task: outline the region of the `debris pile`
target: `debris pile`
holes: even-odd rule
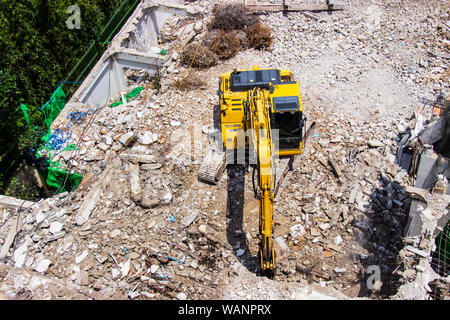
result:
[[[263,49],[268,48],[271,46],[272,42],[271,30],[267,27],[262,25],[258,22],[247,28],[246,31],[247,36],[249,44],[252,47],[259,50]]]
[[[243,48],[249,46],[244,25],[235,26],[232,17],[224,25],[216,18],[215,29],[205,30],[214,13],[210,10],[218,1],[198,2],[204,19],[172,17],[161,30],[161,43],[169,55],[165,67],[153,80],[141,72],[127,71],[128,93],[138,86],[144,88],[135,98],[112,107],[106,106],[73,125],[71,141],[80,141],[73,153],[60,152],[60,163],[84,175],[77,190],[22,206],[18,201],[0,209],[0,295],[16,299],[242,299],[255,298],[278,299],[369,297],[374,298],[425,298],[427,290],[418,292],[411,288],[422,271],[433,252],[433,235],[404,239],[414,201],[409,190],[415,181],[398,162],[398,149],[406,132],[414,132],[419,116],[414,111],[423,97],[430,99],[447,90],[445,52],[448,41],[446,8],[438,1],[404,3],[385,1],[383,5],[368,4],[364,1],[344,1],[347,9],[333,14],[319,13],[321,22],[298,12],[273,13],[259,18],[261,25],[271,26],[271,51],[249,49],[221,62],[209,48],[224,27],[231,29]],[[275,241],[278,269],[274,280],[258,277],[258,206],[245,165],[229,165],[225,176],[214,186],[198,182],[197,172],[206,148],[208,128],[212,127],[213,106],[217,103],[217,79],[220,74],[235,69],[249,69],[256,64],[263,68],[275,67],[292,70],[301,87],[303,109],[309,123],[316,120],[317,128],[284,181],[275,201]],[[64,127],[67,114],[76,111],[86,112],[91,107],[70,101],[52,125]],[[445,280],[431,277],[426,283],[445,297]],[[443,205],[437,198],[427,199],[434,212],[444,215]],[[195,63],[206,68],[185,77],[196,51]]]
[[[275,220],[275,230],[280,248],[280,270],[287,276],[310,282],[318,282],[324,285],[331,285],[352,295],[351,291],[358,286],[357,295],[366,290],[367,268],[373,264],[381,269],[380,287],[377,294],[386,296],[395,292],[395,281],[389,277],[398,265],[396,258],[403,245],[401,238],[408,212],[409,199],[404,188],[412,182],[407,173],[395,164],[396,139],[398,139],[396,130],[386,131],[395,125],[395,120],[389,119],[375,123],[365,123],[359,120],[325,113],[321,106],[307,102],[311,107],[308,118],[317,121],[316,133],[305,147],[306,154],[295,161],[294,170],[285,180],[283,190],[275,205],[278,216]],[[288,229],[289,220],[293,225]]]
[[[193,67],[204,68],[208,68],[216,64],[217,60],[217,56],[207,47],[201,44],[189,44],[182,52],[180,58],[180,62],[184,65],[188,66],[192,65]]]
[[[243,30],[257,22],[259,20],[256,16],[247,14],[244,4],[233,3],[233,4],[220,5],[216,6],[213,12],[214,16],[211,22],[210,27],[212,29],[217,29],[226,31],[239,30]]]
[[[185,90],[190,90],[194,89],[203,88],[206,86],[206,82],[202,79],[199,73],[189,73],[185,78],[174,80],[176,81],[172,82],[172,87],[176,89]]]
[[[240,41],[233,32],[220,31],[211,41],[210,49],[215,53],[216,53],[220,60],[224,60],[228,59],[232,57],[237,53],[240,46]]]
[[[207,68],[215,65],[216,59],[225,60],[235,56],[239,50],[245,50],[251,47],[259,50],[269,48],[272,42],[271,29],[261,24],[257,16],[246,13],[245,8],[242,4],[216,6],[213,12],[214,15],[205,34],[202,35],[201,43],[190,43],[182,52],[180,61],[183,65],[203,68]]]

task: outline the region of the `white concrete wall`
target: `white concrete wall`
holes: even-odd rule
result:
[[[151,52],[151,47],[158,46],[157,34],[168,18],[174,14],[184,15],[193,13],[186,7],[178,4],[179,1],[160,2],[158,1],[144,1],[140,3],[135,11],[120,31],[111,42],[110,46],[79,88],[72,98],[70,102],[79,102],[93,106],[108,104],[112,98],[118,97],[120,93],[127,90],[127,80],[124,72],[124,68],[146,70],[150,76],[156,72],[157,68],[162,66],[166,62],[167,56],[162,56]]]
[[[112,98],[119,96],[121,92],[127,91],[127,79],[124,72],[124,68],[139,70],[146,70],[149,74],[151,76],[155,74],[158,66],[162,66],[165,61],[160,58],[159,56],[153,55],[142,56],[125,52],[119,52],[110,56],[103,64],[100,70],[86,89],[79,98],[79,101],[92,106],[108,104]]]

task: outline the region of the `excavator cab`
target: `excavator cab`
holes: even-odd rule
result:
[[[270,69],[260,69],[256,66],[250,70],[235,70],[221,75],[219,82],[219,92],[220,118],[223,146],[225,150],[230,150],[242,148],[249,149],[249,141],[246,132],[250,126],[245,114],[245,102],[247,101],[248,91],[254,88],[267,89],[269,96],[271,129],[273,133],[273,140],[276,156],[288,156],[302,154],[302,138],[304,123],[299,85],[297,81],[294,81],[292,72],[288,70]]]
[[[288,156],[302,154],[302,138],[305,119],[303,117],[299,86],[297,82],[291,81],[286,81],[276,85],[275,84],[275,89],[271,97],[271,106],[270,111],[271,127],[273,134],[276,152],[278,156]]]

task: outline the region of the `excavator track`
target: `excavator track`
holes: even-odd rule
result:
[[[213,143],[210,147],[202,163],[198,172],[198,179],[213,184],[217,184],[224,172],[226,165],[226,153],[222,151],[218,150],[218,149]]]

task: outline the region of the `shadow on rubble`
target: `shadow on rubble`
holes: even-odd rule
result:
[[[363,271],[359,275],[361,287],[358,297],[386,298],[396,294],[399,288],[403,283],[400,281],[401,277],[397,271],[403,271],[399,254],[400,250],[404,247],[403,236],[409,213],[410,201],[404,187],[380,174],[379,180],[380,184],[380,188],[375,188],[370,198],[366,213],[354,219],[353,223],[356,239],[367,251],[367,255],[358,257],[363,267]]]
[[[227,229],[227,239],[230,245],[233,247],[234,253],[242,264],[251,272],[256,273],[258,270],[257,257],[250,254],[246,233],[243,228],[244,200],[244,195],[246,166],[238,164],[227,164],[227,173],[228,177],[227,182],[227,216],[228,220]],[[239,249],[244,250],[244,254],[238,256]]]

